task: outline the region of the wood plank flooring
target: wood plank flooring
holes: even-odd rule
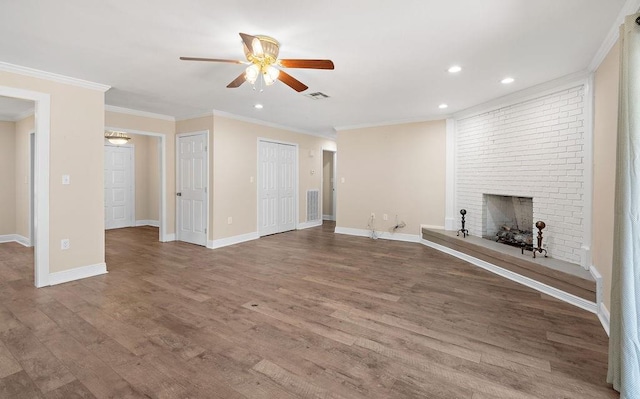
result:
[[[370,398],[479,398],[619,398],[605,382],[608,340],[596,316],[421,245],[333,234],[333,224],[317,228],[280,234],[214,251],[185,243],[157,243],[157,229],[147,227],[112,230],[105,235],[109,274],[43,289],[33,289],[33,251],[13,243],[0,244],[0,398]]]

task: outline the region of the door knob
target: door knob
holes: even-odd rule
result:
[[[182,196],[182,194],[183,193],[179,192],[175,195],[180,196]]]

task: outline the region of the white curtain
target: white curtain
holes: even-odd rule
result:
[[[621,393],[621,399],[640,399],[640,197],[640,26],[635,22],[640,14],[626,17],[620,33],[621,55],[617,154],[614,245],[610,330],[608,382]]]

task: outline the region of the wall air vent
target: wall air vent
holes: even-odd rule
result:
[[[329,98],[329,96],[321,92],[313,92],[315,93],[306,94],[304,95],[312,99],[317,100]]]

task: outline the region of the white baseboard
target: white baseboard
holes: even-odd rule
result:
[[[86,278],[104,274],[108,273],[106,267],[106,263],[99,263],[92,265],[84,266],[63,271],[60,272],[50,273],[48,279],[49,285],[55,285]]]
[[[297,230],[305,229],[315,227],[321,226],[322,224],[322,220],[316,220],[314,221],[309,221],[301,223],[298,223],[297,228]]]
[[[452,249],[423,239],[419,240],[422,244],[466,261],[476,266],[520,284],[536,290],[583,309],[598,315],[598,307],[596,303],[587,300],[537,281],[492,264],[482,260]]]
[[[171,233],[169,234],[165,234],[161,242],[169,242],[174,241],[176,240],[176,236],[175,233]]]
[[[609,335],[610,321],[610,316],[609,311],[603,302],[604,298],[603,285],[603,279],[595,265],[591,265],[589,270],[592,276],[596,282],[596,302],[598,305],[598,310],[597,314],[600,321],[607,335]]]
[[[605,305],[604,303],[600,303],[598,307],[598,312],[597,314],[600,321],[604,329],[608,336],[610,335],[610,314],[608,309]]]
[[[26,247],[31,247],[30,240],[25,237],[18,234],[9,234],[5,235],[0,235],[0,243],[15,242],[20,244]]]
[[[253,232],[245,234],[214,240],[207,242],[207,248],[211,249],[215,249],[224,247],[240,243],[249,241],[254,240],[259,238],[258,232]]]
[[[331,221],[335,221],[335,217],[332,215],[323,215],[323,220]]]
[[[415,235],[403,233],[393,233],[381,231],[376,231],[377,238],[382,239],[398,241],[418,243],[420,239],[419,235]],[[365,237],[371,237],[371,230],[340,227],[335,227],[335,234],[340,234],[356,236]]]
[[[29,239],[23,236],[19,235],[16,234],[16,242],[26,247],[32,247],[31,243]]]
[[[135,225],[136,227],[145,226],[159,227],[160,223],[158,220],[136,220]]]

